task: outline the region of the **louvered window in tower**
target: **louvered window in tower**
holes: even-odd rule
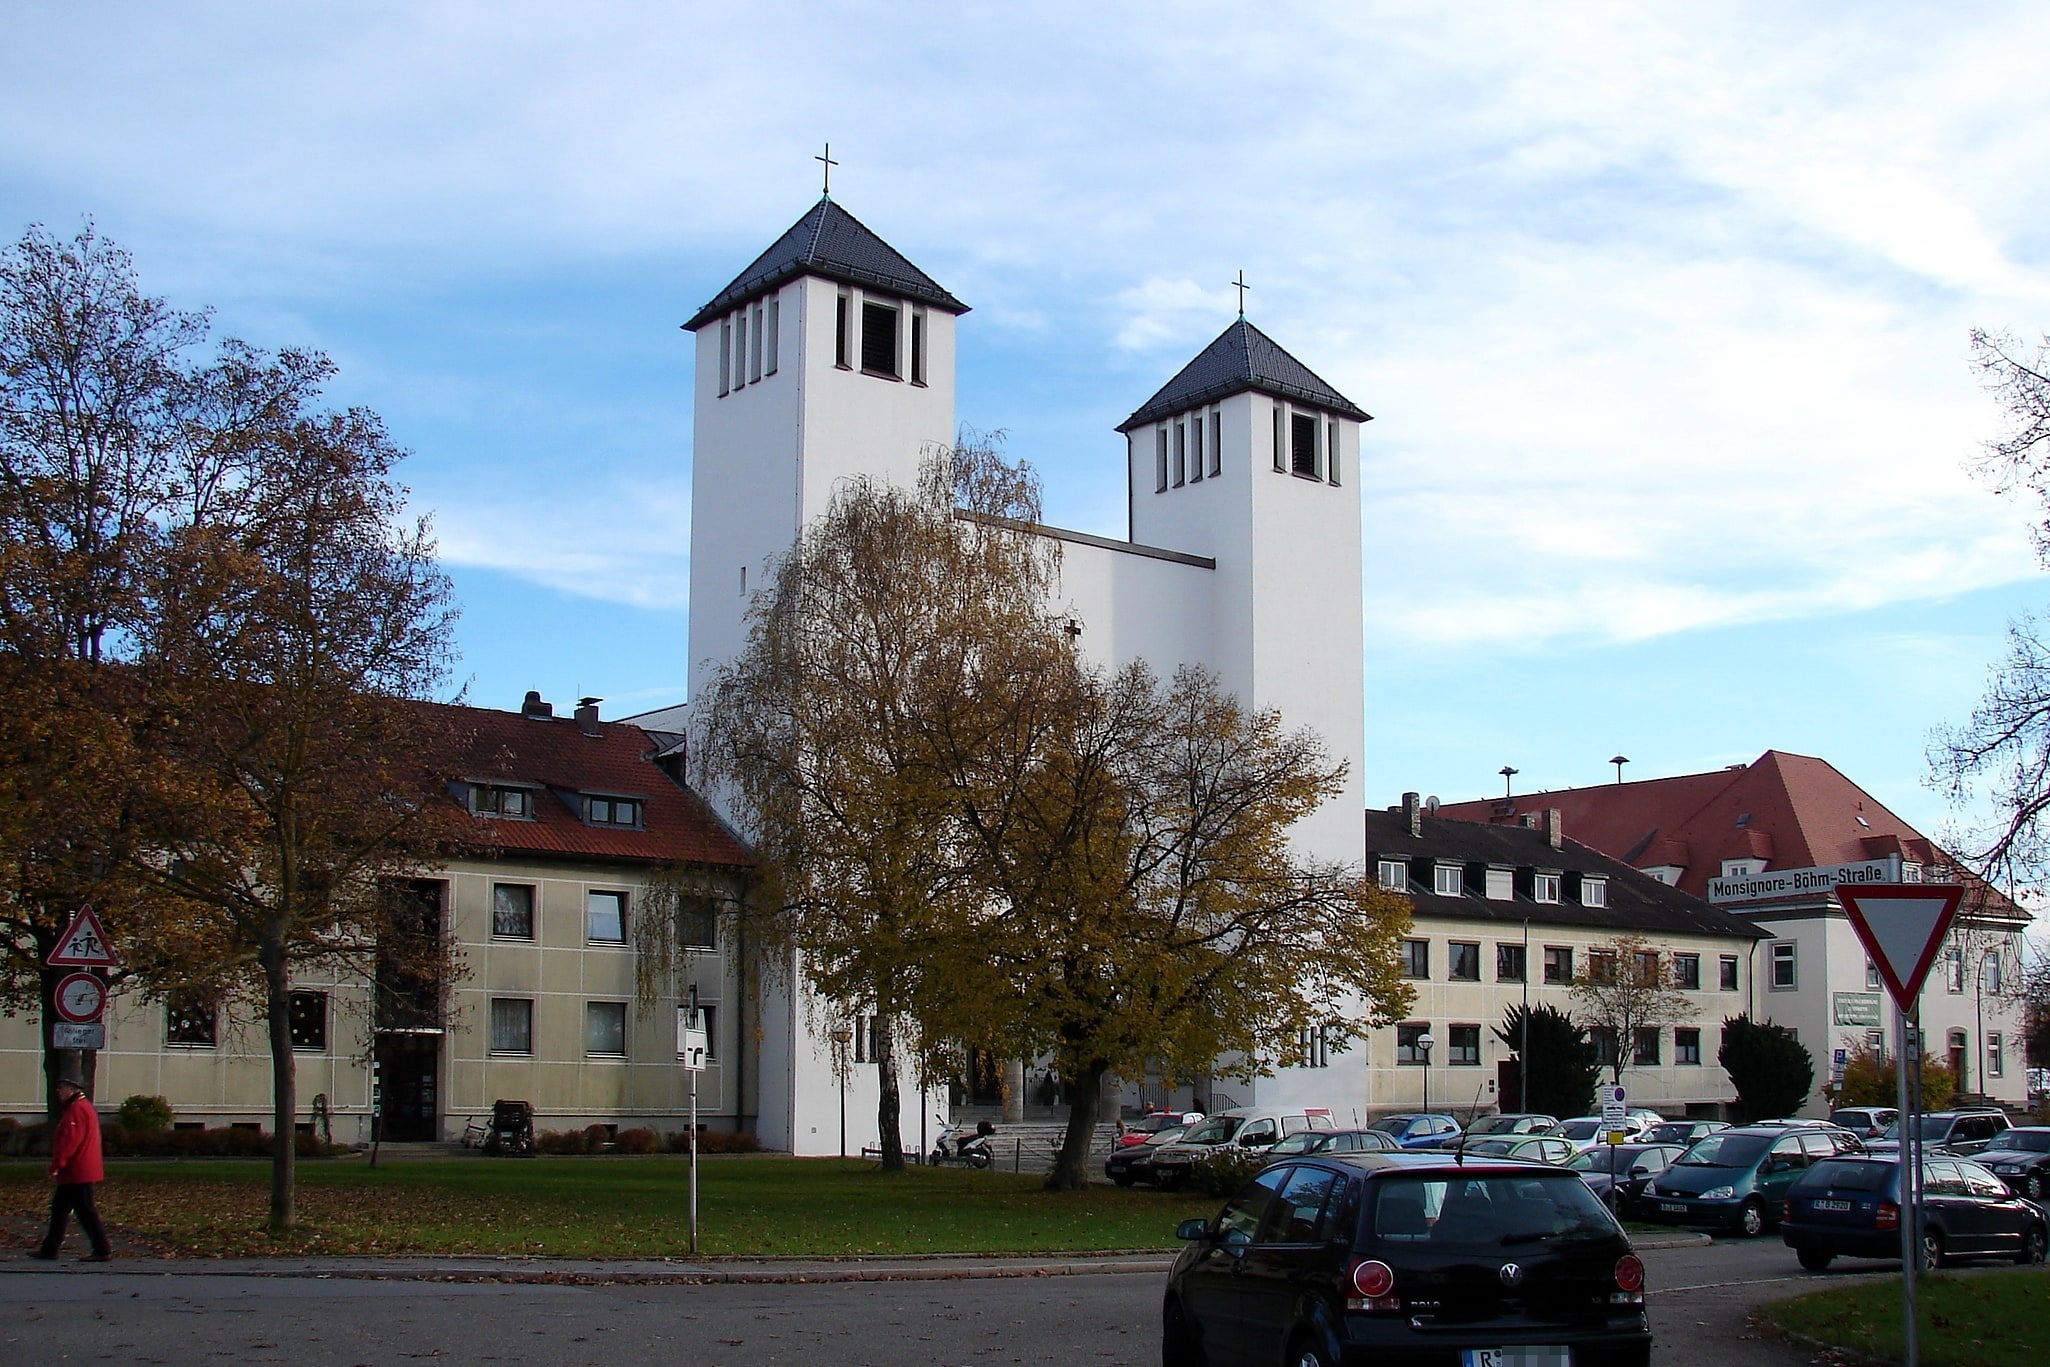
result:
[[[1291,468],[1293,474],[1314,478],[1319,476],[1317,452],[1318,424],[1314,415],[1295,413],[1291,415],[1290,446]]]
[[[864,300],[862,311],[862,370],[867,373],[894,378],[899,377],[898,360],[898,309],[891,305]]]

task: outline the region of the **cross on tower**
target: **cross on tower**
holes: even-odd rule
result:
[[[830,175],[832,167],[840,163],[830,157],[830,142],[824,144],[824,154],[813,158],[823,163],[823,179],[822,194],[830,196]]]
[[[1242,320],[1246,317],[1245,305],[1245,294],[1250,287],[1245,283],[1242,270],[1240,269],[1233,284],[1238,291],[1239,315]]]

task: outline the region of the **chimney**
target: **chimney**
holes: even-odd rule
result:
[[[1563,845],[1563,832],[1562,811],[1557,808],[1546,808],[1545,813],[1545,828],[1548,844],[1554,849],[1561,849]]]
[[[552,718],[553,712],[552,705],[544,701],[538,690],[530,690],[526,693],[520,713],[524,718],[539,720]]]
[[[596,738],[600,735],[598,704],[604,700],[598,697],[587,697],[580,698],[573,718],[585,736]]]
[[[1411,837],[1416,838],[1421,836],[1421,815],[1420,794],[1413,791],[1403,793],[1403,807],[1408,831]]]

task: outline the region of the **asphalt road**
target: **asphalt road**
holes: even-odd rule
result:
[[[545,1363],[552,1367],[617,1367],[636,1362],[686,1362],[722,1367],[820,1363],[846,1367],[956,1367],[960,1364],[1150,1364],[1159,1361],[1155,1321],[1161,1277],[1157,1271],[939,1281],[726,1285],[529,1285],[213,1274],[197,1271],[141,1274],[112,1267],[48,1266],[9,1259],[0,1274],[0,1363],[98,1362],[164,1364],[288,1363],[300,1367],[416,1367],[423,1363]],[[1726,1367],[1735,1352],[1747,1367],[1796,1367],[1810,1355],[1752,1338],[1744,1316],[1753,1305],[1858,1274],[1805,1274],[1775,1238],[1646,1252],[1660,1367]]]

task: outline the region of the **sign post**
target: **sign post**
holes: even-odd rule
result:
[[[708,1033],[703,1029],[696,1003],[696,990],[693,986],[689,1006],[679,1011],[679,1061],[690,1077],[688,1241],[687,1250],[692,1257],[698,1253],[698,1082],[709,1051]]]
[[[120,964],[91,905],[81,905],[45,961],[47,967],[75,969],[59,981],[53,994],[54,1019],[49,1023],[51,1047],[88,1053],[106,1048],[106,1028],[103,1018],[109,995],[104,973]],[[90,1066],[82,1066],[82,1073],[90,1075]]]
[[[1834,890],[1895,1003],[1898,1028],[1896,1058],[1900,1172],[1904,1361],[1907,1367],[1917,1364],[1916,1280],[1921,1250],[1920,1221],[1921,1149],[1917,1119],[1919,1086],[1910,1087],[1909,1070],[1913,1067],[1919,1085],[1920,1063],[1919,994],[1956,913],[1965,889],[1955,884],[1899,884],[1856,887],[1840,882]]]

